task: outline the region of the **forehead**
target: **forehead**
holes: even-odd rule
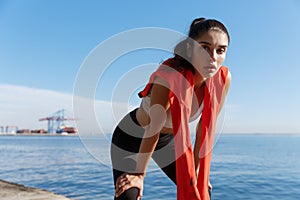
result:
[[[203,42],[208,43],[215,46],[228,46],[228,38],[226,34],[225,33],[218,30],[209,30],[209,31],[203,34],[196,39],[197,42],[199,43]]]

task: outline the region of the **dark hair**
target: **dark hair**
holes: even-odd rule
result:
[[[222,32],[226,34],[228,39],[228,42],[230,42],[230,37],[228,32],[225,26],[220,22],[214,19],[213,19],[198,18],[194,19],[190,26],[190,28],[188,36],[189,37],[193,39],[195,39],[201,35],[208,32],[210,30],[214,30]]]
[[[214,30],[222,32],[226,34],[228,39],[228,42],[230,42],[230,37],[228,32],[225,26],[220,22],[214,19],[197,18],[192,21],[189,31],[188,36],[188,37],[178,43],[174,49],[174,58],[173,58],[171,63],[172,67],[180,71],[183,70],[182,68],[188,69],[195,73],[195,70],[191,63],[189,62],[186,50],[187,46],[187,43],[193,44],[193,40],[211,30]]]

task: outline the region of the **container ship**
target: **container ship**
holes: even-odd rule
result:
[[[56,133],[63,134],[77,134],[78,131],[77,130],[75,127],[63,126],[56,130]]]

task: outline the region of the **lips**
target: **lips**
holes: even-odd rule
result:
[[[217,68],[213,65],[208,65],[210,66],[205,66],[204,69],[210,71],[215,71]]]

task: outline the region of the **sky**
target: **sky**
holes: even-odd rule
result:
[[[300,0],[267,0],[261,1],[257,0],[177,1],[172,0],[158,1],[91,1],[52,0],[47,1],[29,0],[0,0],[0,126],[15,125],[21,128],[46,128],[46,123],[37,120],[65,107],[70,115],[74,112],[74,88],[85,62],[97,47],[101,48],[105,42],[117,37],[127,31],[150,27],[155,27],[184,34],[188,32],[189,25],[194,18],[201,17],[217,19],[224,23],[230,33],[231,41],[224,65],[228,66],[232,75],[232,81],[225,107],[225,114],[222,132],[227,133],[300,133],[299,121],[300,105],[299,77],[300,71],[299,56],[300,38]],[[166,50],[145,48],[126,53],[114,59],[98,79],[93,100],[96,118],[103,132],[111,132],[124,113],[140,104],[137,93],[147,81],[149,75],[161,61],[172,55]],[[145,66],[145,74],[129,79],[137,79],[143,83],[132,88],[132,83],[121,81],[130,72]],[[106,49],[113,52],[124,47],[123,42]],[[118,98],[117,92],[128,94],[124,99]],[[112,102],[117,106],[113,109],[117,116],[112,116]],[[120,82],[124,89],[115,90]],[[139,37],[147,39],[152,37],[146,34]],[[89,119],[84,123],[89,127]]]

